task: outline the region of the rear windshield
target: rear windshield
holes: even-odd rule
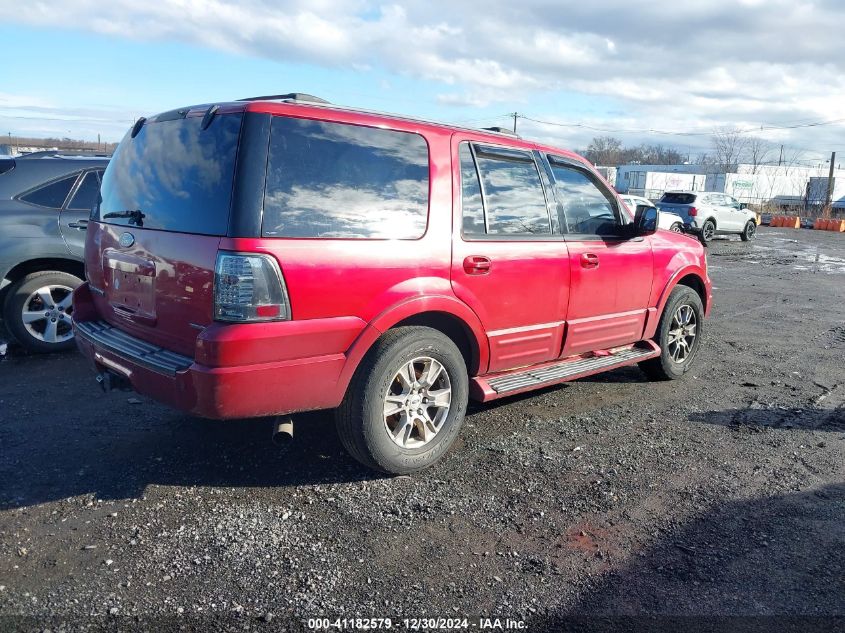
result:
[[[695,194],[685,193],[664,193],[660,201],[661,202],[672,204],[690,204],[694,203],[696,198]]]
[[[236,155],[242,114],[227,114],[214,117],[206,130],[201,129],[202,116],[145,123],[134,139],[127,133],[110,162],[103,178],[99,211],[95,210],[94,217],[106,223],[134,226],[169,231],[223,236],[227,233]]]

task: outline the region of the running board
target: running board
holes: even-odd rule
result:
[[[652,341],[643,341],[635,345],[599,352],[512,371],[491,376],[472,378],[471,394],[475,399],[485,401],[500,397],[572,380],[617,368],[632,365],[660,355],[660,348]]]

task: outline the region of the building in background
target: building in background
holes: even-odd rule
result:
[[[709,191],[725,193],[742,202],[769,209],[783,208],[798,209],[809,212],[817,211],[824,203],[827,189],[828,167],[809,167],[793,165],[762,165],[740,164],[732,172],[714,172],[712,166],[684,164],[680,165],[624,165],[616,168],[615,188],[618,192],[646,197],[655,201],[667,190]],[[843,184],[834,190],[834,207],[845,207],[845,170],[835,169],[834,180]]]

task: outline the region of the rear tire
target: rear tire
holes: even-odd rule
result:
[[[74,347],[73,333],[71,327],[70,316],[72,311],[71,294],[82,283],[81,279],[65,272],[53,271],[40,271],[28,275],[17,281],[9,288],[4,307],[4,321],[9,332],[27,351],[39,353],[50,353],[64,351]]]
[[[335,413],[337,430],[341,441],[352,457],[369,468],[390,474],[408,474],[430,467],[443,456],[457,437],[465,416],[468,398],[468,381],[467,368],[462,354],[453,341],[440,331],[431,328],[414,326],[394,328],[385,333],[363,359],[348,387],[345,398]]]
[[[679,233],[683,233],[683,225],[680,223],[676,222],[671,225],[670,230],[672,232]]]
[[[741,234],[741,240],[747,242],[754,238],[756,231],[756,223],[753,221],[748,221],[744,228],[743,232]]]
[[[708,219],[703,224],[699,235],[699,239],[704,246],[707,246],[714,237],[716,228],[715,224],[712,220]]]
[[[691,367],[700,346],[704,313],[703,304],[697,292],[688,286],[678,285],[672,291],[660,319],[654,340],[661,348],[660,356],[638,364],[644,373],[652,380],[673,380],[682,377]]]

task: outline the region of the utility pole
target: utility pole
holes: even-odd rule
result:
[[[516,134],[517,128],[517,123],[518,113],[514,111],[511,115],[513,116],[513,133]]]
[[[836,152],[832,152],[830,162],[829,173],[827,187],[826,202],[823,211],[823,217],[828,219],[831,215],[832,198],[834,187],[834,175]]]
[[[778,166],[781,166],[783,161],[783,153],[784,147],[782,144],[780,147],[780,154],[779,159]]]

